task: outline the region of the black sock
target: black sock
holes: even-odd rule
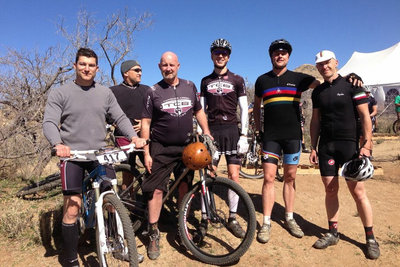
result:
[[[372,239],[375,240],[374,234],[373,232],[373,228],[372,226],[370,227],[364,227],[366,238],[366,240]]]
[[[306,149],[305,144],[306,143],[302,143],[302,149],[305,150]]]
[[[338,234],[337,227],[337,222],[332,221],[328,221],[329,227],[329,232],[335,236],[339,235]]]
[[[71,262],[72,261],[77,259],[77,252],[79,236],[79,231],[77,223],[71,224],[67,224],[63,222],[62,223],[62,227],[63,247],[64,255],[65,259]]]

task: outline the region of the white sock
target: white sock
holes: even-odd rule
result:
[[[263,219],[263,224],[271,225],[271,216],[264,216]]]
[[[293,212],[287,212],[286,211],[285,216],[286,221],[288,221],[292,219],[293,219]]]

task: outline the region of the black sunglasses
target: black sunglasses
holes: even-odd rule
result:
[[[214,55],[218,55],[223,54],[221,55],[225,56],[229,55],[229,52],[226,50],[213,50],[212,53]]]
[[[134,69],[130,69],[138,73],[143,71],[142,70],[141,68],[138,68]]]

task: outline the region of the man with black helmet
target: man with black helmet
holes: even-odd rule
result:
[[[312,76],[287,70],[287,65],[292,51],[292,47],[289,42],[283,39],[280,39],[272,42],[269,48],[269,53],[273,69],[269,72],[258,77],[255,86],[255,96],[254,107],[260,107],[263,103],[264,113],[264,133],[260,138],[263,146],[262,153],[264,180],[262,191],[263,215],[263,224],[257,235],[257,240],[262,243],[266,243],[270,240],[271,214],[275,199],[275,194],[274,183],[278,162],[283,151],[284,175],[283,195],[285,204],[285,226],[292,235],[299,238],[305,235],[294,219],[293,216],[295,193],[295,181],[297,168],[301,152],[301,143],[302,137],[299,105],[302,92],[308,89],[316,86],[320,83]],[[256,130],[258,134],[261,128],[260,121],[260,109],[255,108],[254,113]]]
[[[338,192],[339,188],[338,173],[339,167],[348,161],[357,157],[370,157],[372,150],[372,125],[368,108],[368,98],[362,87],[353,87],[342,77],[337,73],[338,62],[334,53],[328,50],[323,50],[316,55],[316,66],[325,81],[312,92],[313,112],[310,127],[312,150],[309,161],[314,164],[319,164],[321,176],[325,189],[325,204],[328,220],[329,232],[315,242],[313,248],[322,249],[338,244],[339,236],[337,227],[339,208]],[[379,246],[374,236],[373,227],[372,209],[363,182],[345,178],[348,188],[356,203],[357,210],[364,226],[367,250],[367,257],[371,259],[377,259],[380,254]],[[364,141],[358,149],[357,130],[357,115],[360,118]],[[368,169],[358,178],[369,178],[372,174],[371,165]],[[345,170],[344,175],[349,174]],[[318,154],[316,152],[318,143]]]
[[[213,161],[214,168],[217,168],[221,155],[225,155],[228,171],[228,178],[239,183],[239,173],[241,161],[241,156],[247,152],[248,148],[247,135],[248,123],[247,100],[246,89],[244,79],[240,76],[229,71],[227,66],[232,50],[231,44],[226,40],[221,38],[213,41],[210,48],[211,56],[214,66],[213,72],[202,79],[201,84],[200,102],[208,115],[208,122],[212,136],[217,143],[219,157]],[[236,237],[241,238],[245,237],[245,232],[239,224],[236,218],[238,196],[234,195],[230,202],[230,213],[227,226]],[[238,122],[236,113],[238,104],[240,108],[241,118],[241,129],[239,133]],[[206,231],[207,226],[207,222],[204,218],[201,223],[202,232]]]

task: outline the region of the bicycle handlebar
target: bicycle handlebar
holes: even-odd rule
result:
[[[70,153],[73,157],[71,158],[87,159],[86,155],[95,155],[99,153],[107,151],[107,149],[103,149],[95,150],[71,150]],[[130,144],[117,148],[113,148],[109,150],[112,151],[123,151],[128,154],[134,152],[144,151],[144,149],[135,149],[135,144],[131,143]],[[56,152],[57,152],[56,148],[53,147],[51,150],[51,154],[52,156],[56,156]],[[146,139],[146,145],[149,144],[150,140],[149,138],[147,141]]]

